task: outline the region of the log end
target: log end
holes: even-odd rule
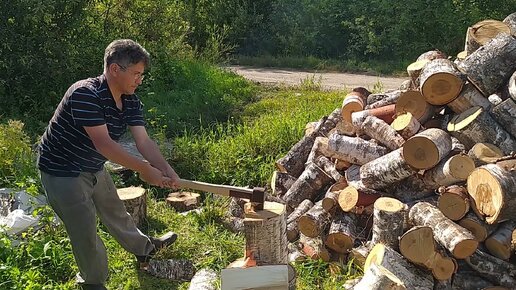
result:
[[[483,167],[479,167],[472,171],[467,180],[467,189],[475,205],[474,207],[478,210],[481,215],[484,216],[487,223],[492,224],[497,222],[500,211],[503,206],[505,201],[504,198],[503,190],[500,183],[497,179],[490,171]]]
[[[449,73],[445,72],[440,72],[434,74],[430,77],[422,84],[421,88],[421,92],[424,97],[429,104],[436,105],[444,105],[454,100],[459,94],[462,89],[464,82],[463,80],[454,74]]]
[[[439,254],[436,257],[435,262],[432,269],[432,273],[434,277],[438,280],[442,281],[450,279],[456,271],[457,267],[456,263],[453,259],[448,257],[444,257]]]
[[[439,151],[436,145],[432,141],[425,137],[419,136],[416,135],[407,140],[404,144],[402,148],[402,153],[403,157],[408,164],[414,168],[419,169],[428,169],[433,167],[440,161]]]
[[[435,243],[432,230],[430,227],[426,227],[416,227],[408,231],[400,238],[399,247],[401,254],[410,261],[421,265],[421,264],[425,265],[433,256],[435,252]]]
[[[488,234],[486,228],[478,223],[478,222],[474,220],[467,217],[459,221],[459,225],[465,228],[471,232],[475,237],[475,238],[478,242],[482,242],[486,239]]]
[[[414,90],[410,90],[402,93],[397,101],[395,106],[396,114],[402,114],[408,112],[412,113],[412,114],[416,119],[420,120],[424,118],[428,115],[429,105],[419,91]]]
[[[503,260],[508,260],[511,256],[511,248],[510,243],[506,244],[501,242],[496,239],[491,238],[487,238],[485,241],[485,245],[489,251],[492,255],[499,258]]]
[[[317,237],[319,234],[318,228],[316,223],[314,220],[307,216],[302,216],[301,218],[300,216],[298,223],[299,231],[305,235],[306,236],[313,238],[313,237]]]
[[[461,219],[466,215],[470,208],[469,201],[470,200],[466,199],[459,195],[451,192],[445,192],[441,194],[438,200],[438,207],[445,216],[454,221],[457,221]]]
[[[346,253],[353,247],[354,241],[351,237],[344,235],[340,233],[335,233],[333,234],[329,234],[325,242],[326,246],[332,250],[336,251],[338,253]]]
[[[473,239],[466,239],[461,241],[454,247],[453,252],[452,251],[453,256],[459,259],[464,259],[470,256],[475,252],[478,247],[478,241],[477,241]]]

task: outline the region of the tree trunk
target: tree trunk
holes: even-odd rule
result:
[[[395,104],[389,105],[372,109],[368,109],[352,113],[352,122],[353,126],[357,128],[361,128],[362,124],[366,118],[366,117],[370,116],[374,116],[390,124],[393,120],[393,116],[395,115]]]
[[[475,237],[478,242],[482,242],[497,229],[498,225],[497,224],[491,225],[487,224],[483,221],[473,212],[469,212],[467,215],[458,222],[459,225],[469,230]]]
[[[354,286],[353,290],[401,290],[408,289],[403,285],[405,284],[392,273],[383,267],[372,264],[369,268],[364,274],[362,278],[359,283]]]
[[[356,137],[350,137],[342,135],[333,134],[329,137],[328,148],[332,155],[332,157],[346,161],[353,164],[357,164],[361,165],[376,159],[386,154],[387,153],[387,149],[372,142]]]
[[[360,178],[364,186],[376,190],[382,189],[396,182],[404,179],[414,174],[415,172],[407,163],[401,154],[402,148],[391,152],[363,165],[360,169]]]
[[[426,289],[424,290],[432,289],[434,284],[431,275],[415,267],[408,262],[397,252],[389,247],[382,244],[376,244],[368,255],[363,269],[367,272],[372,264],[386,268],[402,281],[406,288],[407,289],[421,290]]]
[[[497,258],[487,254],[477,249],[470,257],[466,258],[466,261],[470,267],[471,267],[483,277],[492,282],[499,285],[513,289],[514,285],[516,285],[516,266]]]
[[[498,258],[503,260],[507,260],[510,258],[513,251],[511,248],[512,239],[512,235],[516,228],[516,221],[513,220],[502,223],[494,233],[485,240],[485,244],[490,253],[494,256]]]
[[[509,133],[514,137],[516,137],[516,102],[509,98],[497,105],[492,108],[491,113],[492,117]],[[516,152],[516,147],[512,149]]]
[[[325,211],[322,207],[322,201],[318,201],[312,208],[299,218],[298,224],[299,230],[302,234],[308,237],[314,237],[321,236],[326,230],[330,226],[331,220],[331,216],[329,212]]]
[[[332,250],[338,253],[346,253],[354,246],[354,242],[358,235],[357,232],[357,217],[353,214],[339,212],[339,213],[335,215],[331,223],[328,234],[325,241],[325,245]]]
[[[166,202],[178,212],[185,212],[199,207],[200,199],[200,194],[190,192],[186,192],[176,192],[170,193],[166,199]]]
[[[287,238],[285,234],[286,230],[286,210],[285,205],[279,203],[269,202],[265,202],[263,210],[254,212],[246,212],[244,222],[244,234],[246,242],[245,249],[245,258],[250,258],[256,261],[257,265],[287,264],[288,260]]]
[[[447,59],[436,59],[426,64],[421,72],[420,79],[420,90],[426,101],[433,105],[444,105],[454,100],[459,94],[465,82],[465,76],[455,67],[454,63]]]
[[[330,252],[326,249],[320,236],[313,237],[313,238],[305,236],[306,235],[301,234],[300,239],[300,243],[303,245],[302,252],[309,257],[314,260],[320,259],[326,262],[330,262]]]
[[[398,242],[399,238],[403,233],[403,229],[405,222],[405,218],[407,210],[407,206],[396,199],[387,197],[381,197],[374,202],[374,212],[371,243],[374,245],[378,243],[381,243],[393,249],[398,249]]]
[[[306,199],[296,208],[295,208],[293,212],[288,215],[287,222],[287,237],[288,241],[292,242],[298,239],[299,235],[298,221],[300,217],[313,207],[313,203],[310,199]]]
[[[342,182],[339,182],[332,185],[327,191],[324,198],[322,200],[322,208],[328,212],[331,212],[335,207],[338,203],[339,197],[341,190],[347,187],[347,183],[344,179]]]
[[[322,169],[313,163],[311,163],[303,172],[299,178],[294,183],[283,197],[283,199],[287,202],[288,206],[292,209],[296,208],[303,200],[308,199],[313,200],[318,195],[320,190],[331,182],[332,178],[325,173]]]
[[[487,223],[492,224],[501,222],[507,220],[516,218],[516,183],[516,159],[499,162],[495,164],[487,164],[475,169],[470,175],[467,180],[467,189],[481,215],[485,217]]]
[[[490,19],[481,21],[472,26],[467,29],[467,34],[466,38],[465,49],[469,56],[479,48],[484,45],[495,37],[500,33],[505,33],[510,34],[511,32],[509,26],[503,22],[496,20],[492,20]]]
[[[117,189],[118,196],[123,202],[127,212],[130,214],[133,220],[137,227],[141,227],[145,222],[147,218],[147,214],[146,189],[139,187],[129,187]]]
[[[369,190],[365,188],[357,188],[350,185],[345,188],[341,190],[338,200],[339,205],[344,212],[350,212],[354,209],[358,207],[366,207],[372,205],[380,196],[381,198],[381,193],[377,191],[373,190]]]
[[[396,103],[401,94],[401,90],[395,90],[395,91],[383,93],[376,94],[372,94],[368,96],[366,109],[373,109],[387,106]]]
[[[496,92],[510,77],[514,71],[514,63],[516,63],[516,39],[510,35],[502,33],[480,48],[459,63],[458,68],[464,73],[468,75],[468,79],[482,92],[484,96],[488,96]]]
[[[282,196],[287,192],[297,179],[287,173],[283,173],[278,171],[274,171],[271,181],[271,183],[272,195],[281,197]]]
[[[469,211],[470,207],[470,203],[469,196],[466,189],[462,186],[452,185],[453,186],[439,188],[438,208],[446,217],[454,221],[457,221],[463,218]]]
[[[146,270],[150,275],[160,278],[167,279],[175,281],[190,281],[194,277],[195,273],[195,268],[192,262],[188,260],[176,260],[172,259],[164,260],[159,260],[151,259],[148,266]]]
[[[423,226],[428,226],[432,228],[435,239],[449,251],[451,252],[453,256],[459,259],[463,259],[469,256],[477,249],[478,243],[473,235],[467,230],[454,223],[443,215],[438,208],[426,202],[418,202],[410,209],[409,218],[413,224]]]
[[[402,150],[402,154],[407,164],[417,169],[429,169],[437,165],[442,159],[446,157],[451,150],[451,146],[452,144],[450,135],[441,129],[433,128],[423,131],[408,139],[403,145]]]
[[[218,279],[218,274],[214,271],[208,268],[204,268],[206,269],[200,269],[202,270],[196,272],[190,283],[188,290],[215,290],[217,289],[215,285],[215,284]]]
[[[466,180],[469,175],[475,168],[475,164],[473,160],[468,155],[462,154],[457,154],[445,159],[441,160],[436,166],[426,171],[423,176],[424,182],[428,184],[436,187],[443,186],[448,186]]]
[[[374,116],[367,116],[364,121],[361,128],[367,135],[384,145],[391,150],[395,150],[401,147],[405,141],[403,137],[398,134],[391,126],[382,120]]]
[[[468,152],[468,156],[470,156],[474,162],[476,167],[479,167],[486,164],[495,162],[499,159],[504,156],[503,152],[499,148],[494,145],[490,143],[476,143]]]
[[[408,112],[410,112],[420,123],[424,123],[432,118],[436,111],[436,107],[428,103],[420,92],[415,90],[409,90],[402,93],[396,103],[396,114],[402,114]]]
[[[406,112],[397,116],[390,126],[395,130],[406,140],[413,136],[419,132],[421,128],[421,124],[410,112]]]
[[[446,105],[454,112],[458,114],[463,112],[473,107],[477,106],[481,107],[487,111],[491,108],[492,104],[474,85],[467,81],[462,90],[457,98],[451,102]]]

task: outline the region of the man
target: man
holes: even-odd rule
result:
[[[163,157],[154,141],[150,139],[145,129],[141,102],[134,93],[144,78],[144,71],[148,67],[150,59],[148,52],[137,43],[131,40],[115,40],[106,48],[104,58],[104,73],[99,77],[78,81],[68,89],[56,110],[42,138],[39,148],[38,166],[40,170],[42,183],[50,205],[63,222],[70,239],[75,259],[80,272],[77,276],[78,282],[85,289],[106,289],[104,285],[108,275],[107,256],[105,246],[97,234],[96,223],[96,213],[114,238],[128,251],[135,255],[140,263],[146,263],[156,249],[174,242],[178,235],[171,232],[159,239],[148,237],[138,230],[117,194],[113,181],[104,168],[105,161],[109,160],[122,165],[139,173],[141,179],[152,185],[172,188],[178,186],[179,177]],[[134,157],[127,152],[117,142],[128,126],[138,149],[147,162]]]

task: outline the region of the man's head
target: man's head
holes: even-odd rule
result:
[[[125,39],[112,41],[106,48],[104,58],[104,72],[111,81],[110,84],[111,89],[122,94],[133,94],[136,89],[141,83],[143,79],[143,73],[150,63],[150,55],[143,47],[133,40]]]

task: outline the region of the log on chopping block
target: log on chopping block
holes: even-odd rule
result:
[[[344,176],[336,169],[335,165],[336,164],[326,157],[321,155],[317,157],[314,161],[314,163],[318,166],[332,178],[335,182],[339,182],[343,180],[344,180]]]
[[[283,173],[275,170],[271,179],[271,183],[272,195],[281,197],[282,196],[287,192],[297,179],[287,173]]]
[[[482,242],[498,228],[498,224],[488,224],[483,221],[473,212],[469,212],[467,215],[458,222],[459,225],[469,230],[475,237],[477,241]]]
[[[419,132],[421,128],[421,123],[409,112],[408,112],[397,115],[393,122],[391,123],[391,127],[398,132],[400,136],[401,136],[406,140],[413,136]]]
[[[372,94],[368,96],[367,102],[367,106],[365,108],[366,110],[378,108],[387,106],[393,104],[395,104],[400,96],[402,91],[400,90],[393,90],[395,91],[376,94]]]
[[[500,286],[509,287],[511,290],[516,284],[516,266],[512,264],[478,250],[466,259],[467,264],[477,272],[484,278],[493,283]]]
[[[357,219],[354,214],[348,213],[338,212],[333,218],[328,233],[326,237],[325,244],[328,248],[338,253],[346,253],[354,246],[354,242],[358,235],[357,223]]]
[[[495,37],[500,33],[511,34],[510,28],[507,24],[501,21],[489,19],[488,20],[484,20],[477,23],[467,29],[466,41],[465,42],[465,50],[469,56],[479,48],[484,45]]]
[[[186,260],[174,260],[176,259],[161,260],[151,259],[145,269],[150,275],[160,278],[167,279],[175,281],[190,281],[194,277],[195,273],[195,268],[192,261]]]
[[[477,272],[471,271],[460,271],[454,275],[452,286],[452,290],[476,289],[485,289],[494,285],[492,283],[478,276]]]
[[[432,228],[435,239],[451,253],[456,258],[463,259],[469,256],[477,249],[478,243],[472,233],[452,221],[443,215],[438,208],[426,202],[418,202],[409,210],[409,218],[411,223],[415,225],[428,226]]]
[[[308,237],[314,238],[326,232],[326,231],[330,225],[332,219],[330,213],[326,211],[322,208],[322,201],[318,201],[314,206],[300,217],[298,221],[299,232]]]
[[[372,264],[369,268],[364,274],[362,278],[359,283],[354,286],[353,290],[383,290],[387,289],[394,290],[402,290],[407,289],[404,285],[404,283],[388,270],[383,267]]]
[[[490,163],[495,163],[499,159],[504,156],[503,152],[499,148],[494,145],[490,143],[476,143],[468,152],[468,156],[470,156],[475,163],[475,166],[478,167]]]
[[[394,183],[402,180],[414,174],[415,172],[407,163],[402,156],[402,147],[365,164],[360,169],[360,178],[364,186],[372,189],[379,190],[384,188]]]
[[[436,107],[428,103],[420,92],[416,90],[409,90],[402,93],[396,103],[395,108],[397,115],[409,112],[421,123],[424,123],[432,118],[432,117],[436,112]]]
[[[438,189],[439,195],[438,202],[437,204],[440,211],[448,218],[454,221],[457,221],[461,219],[469,212],[470,206],[470,202],[468,193],[466,188],[456,185],[452,185],[447,187],[443,186]]]
[[[442,160],[434,167],[426,171],[423,176],[424,182],[428,184],[436,187],[443,186],[448,186],[466,180],[469,175],[475,168],[475,164],[473,160],[468,155],[464,154],[457,154]]]
[[[412,265],[397,252],[389,247],[382,244],[376,244],[367,257],[364,267],[364,271],[368,270],[372,264],[384,267],[395,275],[398,279],[402,281],[407,289],[421,290],[426,289],[433,289],[433,285],[434,285],[432,276],[428,273]]]
[[[446,157],[451,150],[451,138],[449,134],[440,129],[434,128],[430,128],[419,133],[408,139],[403,145],[402,150],[402,154],[407,164],[417,169],[429,169],[437,165],[440,161]]]
[[[319,193],[322,188],[331,183],[332,179],[327,173],[318,166],[311,162],[305,169],[299,178],[294,183],[283,197],[290,209],[296,208],[303,200],[307,199],[314,200]]]
[[[183,192],[174,192],[169,194],[166,199],[167,204],[168,204],[179,212],[183,212],[188,211],[194,209],[198,207],[200,202],[200,194],[189,192],[181,191]]]
[[[501,224],[495,232],[485,240],[485,245],[490,253],[494,256],[503,260],[508,260],[511,256],[513,252],[512,245],[512,235],[516,228],[516,221],[511,220],[505,222]]]
[[[368,95],[368,92],[360,90],[354,90],[347,94],[347,95],[343,101],[341,113],[342,115],[342,120],[348,123],[351,123],[351,115],[353,112],[362,111],[366,105]]]
[[[454,100],[459,94],[462,89],[466,78],[455,66],[454,63],[447,59],[436,59],[426,64],[423,68],[420,75],[420,92],[428,103],[434,105],[444,105]]]
[[[218,279],[218,274],[214,271],[208,268],[204,268],[206,269],[200,269],[202,270],[196,272],[190,283],[188,290],[217,290],[216,285],[215,285]]]
[[[389,124],[382,120],[374,116],[367,116],[364,121],[361,128],[363,132],[380,143],[384,145],[391,150],[395,150],[401,147],[405,141],[403,137],[398,134],[396,130],[392,128]]]
[[[298,239],[299,235],[298,221],[300,217],[313,207],[314,205],[312,201],[308,199],[305,199],[298,207],[297,206],[293,212],[288,215],[287,222],[287,237],[288,241],[292,242]]]
[[[382,193],[378,191],[365,188],[357,188],[351,185],[349,185],[341,190],[339,196],[338,201],[339,207],[345,212],[350,212],[354,209],[358,207],[366,207],[372,205],[376,200],[382,196]]]
[[[145,222],[147,218],[147,209],[146,190],[141,187],[128,187],[124,188],[117,189],[118,196],[123,202],[127,212],[130,214],[133,220],[137,227],[141,227]]]
[[[347,187],[348,186],[346,181],[342,180],[341,182],[338,182],[332,185],[327,191],[324,198],[322,200],[322,206],[324,210],[328,212],[332,212],[337,204],[338,204],[339,197],[341,190]]]
[[[268,265],[249,267],[241,267],[242,261],[235,261],[226,268],[221,271],[221,290],[232,290],[251,289],[262,290],[266,289],[271,290],[295,290],[296,274],[294,268],[290,265]]]
[[[453,259],[442,254],[435,242],[432,229],[430,227],[422,226],[417,226],[410,229],[401,236],[399,244],[400,252],[406,259],[415,264],[423,267],[431,271],[433,276],[438,280],[442,281],[450,279],[456,270],[456,265]]]
[[[419,77],[423,68],[430,60],[428,59],[422,59],[414,62],[409,65],[406,70],[410,78],[412,83],[413,83],[415,88],[419,88],[420,84],[420,82]]]
[[[396,112],[395,108],[395,104],[390,104],[392,105],[387,105],[382,107],[378,107],[373,109],[365,109],[365,110],[352,113],[351,117],[352,119],[352,125],[357,128],[361,128],[364,121],[368,116],[374,116],[384,121],[389,124],[392,123],[394,116]]]
[[[492,107],[492,105],[488,98],[484,97],[484,96],[474,85],[467,81],[462,90],[457,98],[446,105],[453,111],[458,114],[463,112],[467,110],[472,107],[478,106],[481,107],[487,111]]]
[[[491,109],[491,114],[494,119],[509,133],[516,139],[516,102],[512,99],[509,98],[499,104],[495,106]],[[516,148],[513,148],[513,151],[516,151]]]
[[[483,94],[484,96],[488,96],[498,91],[504,83],[506,83],[514,71],[514,63],[516,63],[516,39],[509,34],[501,33],[484,45],[458,64],[458,69],[467,75],[470,82],[474,84]]]
[[[487,164],[477,168],[471,173],[467,180],[467,186],[468,192],[473,200],[480,214],[485,217],[487,223],[492,224],[516,218],[516,183],[516,159],[497,162],[496,164]]]
[[[398,245],[399,237],[403,234],[403,230],[405,222],[405,217],[408,209],[406,205],[396,199],[387,197],[381,197],[375,201],[374,206],[373,222],[371,243],[374,245],[380,243],[394,249],[398,249]]]
[[[361,165],[376,159],[386,154],[389,151],[384,147],[373,142],[367,141],[358,137],[350,137],[336,134],[332,134],[329,138],[328,145],[328,149],[331,153],[333,158],[340,159],[353,164],[357,164]]]
[[[316,260],[320,259],[326,262],[330,261],[331,256],[329,252],[324,245],[322,238],[320,236],[312,237],[308,237],[300,233],[300,242],[302,245],[302,252],[311,259]]]

